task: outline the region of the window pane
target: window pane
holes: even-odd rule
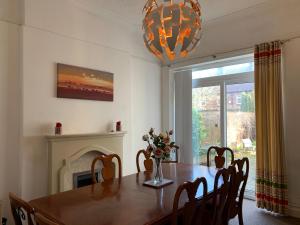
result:
[[[206,154],[209,147],[213,145],[220,145],[221,141],[220,113],[220,86],[213,86],[209,87],[193,88],[192,99],[193,108],[192,111],[193,113],[192,118],[193,140],[192,138],[193,152],[193,158],[194,163],[206,164]]]
[[[227,97],[227,146],[234,150],[234,155],[236,159],[246,157],[248,157],[250,161],[250,172],[247,187],[247,189],[251,191],[255,191],[255,182],[256,160],[256,136],[255,113],[254,83],[244,83],[240,84],[226,85]]]
[[[215,68],[204,70],[194,71],[192,75],[193,79],[196,79],[210,77],[226,75],[239,74],[237,73],[253,72],[254,70],[254,63],[252,62],[248,62],[250,63],[246,63],[233,65],[223,67]]]

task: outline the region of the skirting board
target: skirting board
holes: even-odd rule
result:
[[[2,212],[3,204],[1,200],[0,201],[0,221],[2,221],[2,216],[3,218]],[[2,225],[2,222],[1,223]]]
[[[288,215],[292,217],[299,218],[300,218],[300,207],[291,205],[289,205],[288,210]]]

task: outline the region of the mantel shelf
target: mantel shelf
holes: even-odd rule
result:
[[[99,133],[95,133],[77,134],[73,134],[55,135],[50,135],[46,136],[46,139],[49,141],[56,141],[68,139],[72,139],[91,138],[108,137],[118,137],[124,136],[127,132],[125,131],[121,131],[123,132],[115,132]]]

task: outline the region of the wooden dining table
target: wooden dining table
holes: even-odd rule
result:
[[[143,185],[144,181],[152,179],[152,173],[142,172],[120,178],[117,178],[110,182],[104,182],[40,198],[28,202],[35,210],[54,220],[66,225],[132,225],[155,224],[163,224],[169,220],[172,214],[173,201],[175,193],[179,185],[187,181],[193,181],[199,177],[205,177],[207,181],[209,194],[213,191],[214,179],[217,171],[215,168],[198,165],[194,165],[177,163],[165,163],[163,167],[164,178],[173,180],[173,183],[162,188],[156,189]],[[182,208],[187,200],[187,196],[183,195],[180,202]],[[200,186],[196,197],[201,198],[202,194],[202,186]]]

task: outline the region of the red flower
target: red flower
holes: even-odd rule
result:
[[[162,155],[162,151],[160,149],[156,149],[154,153],[154,154],[158,156]]]

